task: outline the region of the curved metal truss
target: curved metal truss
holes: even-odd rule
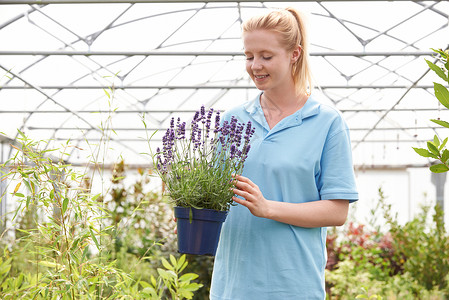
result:
[[[425,59],[434,60],[432,48],[447,48],[448,35],[448,1],[283,1],[260,2],[252,1],[116,1],[62,0],[46,1],[6,0],[0,6],[0,88],[0,127],[2,146],[0,159],[5,160],[10,152],[8,137],[14,141],[18,129],[35,139],[51,140],[48,147],[56,147],[70,138],[75,147],[71,147],[68,160],[74,164],[82,164],[88,160],[93,145],[108,142],[109,149],[105,162],[114,162],[121,155],[128,164],[149,164],[148,158],[140,153],[149,152],[142,119],[147,125],[149,132],[165,128],[172,117],[190,118],[195,110],[202,104],[224,110],[254,97],[257,91],[245,73],[240,36],[241,20],[268,8],[294,6],[305,12],[309,22],[312,63],[319,88],[313,94],[321,100],[336,106],[343,114],[351,129],[355,163],[358,167],[389,166],[417,166],[429,163],[413,153],[412,146],[417,147],[440,132],[428,119],[448,116],[433,95],[433,81],[439,80],[429,72]],[[160,131],[153,137],[152,145],[160,143]]]

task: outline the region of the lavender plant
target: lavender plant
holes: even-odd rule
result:
[[[250,140],[254,133],[254,129],[250,121],[246,124],[238,122],[237,118],[233,116],[228,120],[221,122],[219,111],[214,111],[211,107],[207,112],[203,105],[200,110],[195,113],[190,125],[190,135],[186,135],[186,122],[182,122],[179,117],[175,125],[175,118],[171,119],[170,126],[166,131],[162,141],[162,149],[158,148],[153,156],[153,161],[158,174],[167,188],[169,196],[173,199],[177,206],[185,207],[204,208],[216,210],[227,211],[233,203],[232,198],[233,194],[232,189],[234,179],[233,175],[241,173],[250,148]]]

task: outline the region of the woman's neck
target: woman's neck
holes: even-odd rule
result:
[[[303,107],[308,98],[307,94],[293,95],[289,95],[286,93],[282,94],[282,96],[271,93],[263,92],[260,98],[260,103],[264,113],[265,117],[270,128],[272,128],[279,122],[286,117],[293,114],[301,108]]]

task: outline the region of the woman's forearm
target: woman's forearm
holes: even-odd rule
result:
[[[274,220],[296,226],[305,227],[316,227],[339,226],[343,225],[346,221],[349,205],[349,200],[324,200],[302,203],[290,203],[266,200],[267,202],[267,208],[265,217]]]
[[[349,200],[342,200],[338,199],[332,200],[323,200],[301,203],[292,203],[267,200],[263,195],[258,186],[249,179],[243,176],[238,175],[234,177],[237,179],[233,192],[243,198],[233,197],[234,201],[248,208],[253,215],[274,220],[296,226],[305,227],[316,227],[339,226],[343,225],[347,217],[349,205]]]

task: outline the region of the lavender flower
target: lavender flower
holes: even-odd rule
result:
[[[216,112],[215,121],[215,126],[214,133],[218,133],[220,129],[220,112],[218,111]]]
[[[202,106],[201,107],[200,111],[201,121],[204,125],[206,121],[205,120],[205,109],[204,105]]]
[[[182,122],[180,118],[170,120],[170,125],[162,139],[162,149],[158,148],[156,153],[153,157],[156,171],[166,185],[170,196],[176,203],[176,205],[187,207],[191,206],[221,210],[228,210],[233,203],[232,198],[233,194],[230,188],[233,181],[232,174],[241,174],[246,159],[250,148],[249,143],[254,131],[250,121],[246,124],[240,123],[235,116],[220,123],[220,112],[211,108],[206,112],[205,106],[201,106],[200,110],[196,112],[190,124],[190,136],[186,138],[186,122]],[[213,119],[215,127],[211,128]]]
[[[183,140],[185,137],[185,129],[186,123],[184,122],[180,123],[182,122],[178,121],[177,126],[176,134],[176,138],[179,140]],[[180,120],[179,117],[178,120]]]

